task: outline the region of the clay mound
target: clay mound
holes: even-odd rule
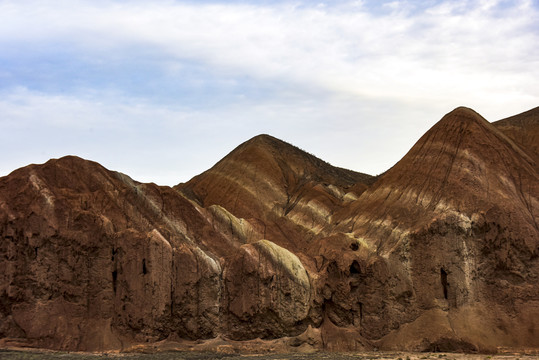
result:
[[[459,217],[498,212],[497,216],[502,218],[501,213],[505,214],[512,223],[517,222],[526,236],[531,241],[536,230],[535,198],[539,191],[538,174],[534,167],[534,161],[511,140],[471,109],[458,108],[445,116],[418,141],[403,159],[387,172],[357,200],[338,215],[344,219],[338,230],[360,233],[367,238],[372,234],[373,239],[367,241],[384,251],[390,251],[395,244],[392,238],[399,239],[402,233],[417,231],[435,219],[452,215]]]
[[[216,231],[204,212],[171,188],[139,183],[120,173],[108,171],[98,164],[75,157],[66,157],[40,165],[30,165],[0,179],[0,233],[2,237],[0,252],[2,256],[0,282],[0,337],[21,339],[27,345],[59,349],[96,350],[117,349],[137,340],[157,339],[174,327],[174,332],[188,338],[212,337],[216,335],[221,286],[221,270],[215,254],[231,252],[230,239]]]
[[[367,271],[378,271],[374,277],[382,281],[378,290],[360,298],[364,308],[374,308],[383,299],[385,306],[378,306],[379,315],[375,318],[363,317],[361,333],[370,338],[382,338],[383,347],[396,348],[404,346],[410,349],[425,350],[442,343],[448,346],[474,347],[484,350],[507,344],[537,344],[538,334],[532,324],[538,317],[539,286],[536,276],[539,272],[539,233],[538,220],[539,178],[532,159],[517,145],[474,111],[466,108],[458,108],[448,114],[421,138],[405,157],[384,175],[356,201],[338,215],[342,222],[334,230],[357,242],[363,249]],[[386,328],[391,323],[396,323],[397,331]]]
[[[306,240],[318,234],[325,225],[331,221],[331,215],[344,204],[358,197],[368,184],[373,182],[373,176],[335,167],[289,144],[268,135],[260,135],[240,145],[213,167],[207,171],[184,184],[179,184],[175,188],[205,208],[218,207],[224,209],[235,217],[244,220],[257,231],[248,241],[268,239],[290,249],[302,248]]]

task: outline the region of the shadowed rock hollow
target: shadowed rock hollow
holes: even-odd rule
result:
[[[491,124],[471,109],[458,108],[440,119],[395,166],[378,178],[335,167],[269,135],[260,135],[242,144],[208,171],[175,188],[139,183],[122,174],[105,169],[96,163],[71,156],[16,170],[0,181],[0,344],[75,350],[129,349],[138,344],[195,340],[217,341],[228,344],[260,338],[294,351],[387,349],[445,351],[493,351],[500,347],[514,349],[539,348],[539,179],[538,170],[539,108]]]

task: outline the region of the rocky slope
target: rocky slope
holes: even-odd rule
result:
[[[538,308],[539,290],[537,284],[539,245],[538,209],[539,179],[533,160],[514,143],[474,111],[459,107],[447,115],[422,137],[404,158],[338,216],[342,221],[334,230],[356,239],[367,248],[366,267],[380,273],[369,277],[384,281],[378,286],[369,286],[360,292],[364,312],[376,315],[363,320],[363,334],[382,339],[383,347],[410,346],[415,349],[432,348],[487,348],[531,344],[537,346],[537,331],[534,324],[539,318]]]
[[[501,120],[494,122],[493,125],[505,134],[530,156],[532,157],[536,164],[539,164],[539,107],[535,108],[520,114]]]
[[[239,146],[207,172],[173,188],[141,183],[92,162],[71,156],[19,169],[0,180],[0,343],[73,350],[127,349],[138,344],[195,340],[229,345],[251,340],[255,350],[262,340],[292,350],[306,351],[315,349],[344,350],[374,349],[495,351],[499,346],[515,349],[539,347],[539,223],[538,108],[491,124],[471,109],[459,108],[444,116],[395,166],[378,178],[335,167],[269,135],[260,135]]]
[[[316,237],[338,209],[358,197],[374,180],[372,176],[334,167],[311,155],[293,146],[267,135],[260,135],[242,144],[209,170],[187,182],[174,187],[179,191],[205,208],[212,208],[216,213],[223,209],[244,220],[247,227],[252,230],[245,240],[268,239],[282,246],[295,250],[305,248],[305,243]]]

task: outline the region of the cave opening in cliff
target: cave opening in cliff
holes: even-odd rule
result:
[[[353,251],[357,251],[359,248],[359,244],[356,242],[352,242],[350,245],[350,249]]]
[[[357,275],[361,274],[361,268],[357,260],[354,260],[350,266],[350,268],[349,270],[351,275]]]
[[[447,273],[442,267],[440,270],[441,278],[441,282],[443,289],[444,298],[447,299],[448,299],[448,288]]]
[[[143,259],[142,264],[142,271],[144,275],[146,275],[148,271],[147,272],[146,261],[147,260]]]

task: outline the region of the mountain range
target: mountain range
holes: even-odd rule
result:
[[[70,350],[94,351],[157,348],[308,351],[399,350],[424,351],[488,351],[539,349],[539,108],[491,123],[469,108],[460,107],[443,116],[394,167],[376,177],[336,167],[270,135],[260,135],[243,143],[206,172],[173,187],[138,182],[124,174],[106,169],[97,163],[74,156],[53,159],[42,165],[28,165],[0,179],[0,347],[18,346]]]

